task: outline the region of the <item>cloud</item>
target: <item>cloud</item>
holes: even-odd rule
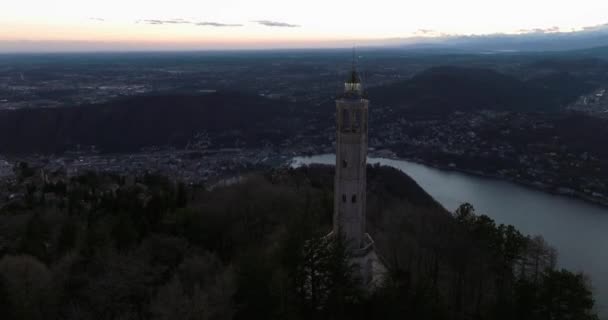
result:
[[[154,25],[173,25],[186,24],[198,26],[223,27],[242,27],[242,24],[232,24],[216,22],[210,22],[206,21],[200,22],[192,21],[179,18],[175,19],[151,19],[137,20],[136,23],[140,23]]]
[[[105,19],[97,17],[90,17],[89,20],[91,20],[99,22],[105,22]]]
[[[243,27],[243,24],[231,23],[226,23],[211,21],[200,21],[200,22],[178,18],[174,19],[147,19],[137,20],[136,23],[146,24],[153,25],[172,25],[187,24],[196,26],[207,27]],[[252,22],[262,25],[270,27],[275,27],[292,28],[301,27],[298,25],[281,22],[266,20],[257,20]]]
[[[279,27],[296,28],[301,26],[299,25],[291,24],[287,23],[274,21],[264,20],[259,20],[255,21],[252,21],[261,25],[262,25],[270,27]]]
[[[608,29],[608,23],[604,23],[606,24],[603,24],[592,26],[583,27],[583,30],[586,31],[596,31],[606,29]]]
[[[154,19],[145,19],[143,20],[137,20],[136,23],[141,23],[154,25],[175,24],[192,24],[192,22],[187,20],[181,19],[170,19],[166,20]]]
[[[241,27],[244,25],[240,24],[230,24],[214,22],[196,22],[198,23],[194,23],[194,25],[198,26],[202,26],[221,27]]]
[[[430,29],[419,29],[413,34],[421,36],[436,36],[440,34],[438,31]]]
[[[543,28],[527,29],[522,29],[518,30],[518,32],[523,34],[536,33],[553,33],[560,32],[560,28],[556,26],[552,26],[554,27],[547,28],[541,29]]]

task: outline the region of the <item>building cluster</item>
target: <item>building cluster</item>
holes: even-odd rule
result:
[[[48,108],[105,102],[121,97],[153,93],[206,93],[222,90],[255,93],[268,98],[301,102],[314,106],[328,101],[328,97],[335,96],[339,91],[338,81],[344,74],[343,66],[332,59],[320,59],[314,56],[300,55],[285,57],[272,56],[272,60],[247,57],[205,55],[154,57],[141,56],[136,58],[127,56],[100,57],[104,63],[99,65],[79,64],[77,60],[68,62],[58,60],[40,61],[32,58],[21,63],[0,63],[0,110],[10,110],[26,108]],[[365,79],[370,86],[377,86],[406,78],[410,75],[423,69],[423,65],[394,65],[391,60],[368,61],[370,70],[377,70]],[[125,63],[125,59],[135,59],[137,63]],[[96,61],[94,57],[86,60]]]
[[[68,177],[77,176],[87,172],[110,172],[125,175],[146,172],[160,173],[188,183],[199,184],[238,172],[240,170],[247,171],[257,167],[267,167],[287,161],[289,155],[280,155],[271,150],[222,149],[204,152],[181,150],[160,150],[127,154],[69,154],[58,156],[35,156],[23,157],[18,160],[52,171],[64,170]]]
[[[540,188],[557,193],[577,196],[601,203],[608,203],[608,195],[605,194],[607,177],[604,173],[608,167],[608,159],[603,159],[591,150],[579,150],[574,146],[564,143],[559,131],[567,128],[556,128],[554,123],[550,120],[523,113],[484,111],[481,112],[454,113],[443,119],[429,120],[414,120],[402,118],[396,121],[386,121],[376,129],[384,134],[375,134],[369,145],[379,149],[390,149],[401,157],[436,166],[464,171],[480,175],[497,177]]]
[[[387,150],[398,157],[430,165],[486,176],[490,176],[513,181],[556,193],[581,197],[595,202],[608,204],[607,184],[608,178],[608,159],[604,159],[594,150],[564,142],[560,135],[569,128],[558,127],[551,117],[533,114],[498,111],[455,112],[435,117],[405,117],[399,108],[374,105],[370,110],[370,127],[369,148],[375,156],[381,156]],[[311,122],[309,128],[296,137],[288,138],[284,144],[292,147],[295,153],[302,155],[333,153],[335,138],[332,128],[318,122]]]
[[[608,118],[608,88],[604,87],[593,92],[582,96],[575,102],[568,107],[569,110],[580,111],[591,115],[600,117],[604,118]]]

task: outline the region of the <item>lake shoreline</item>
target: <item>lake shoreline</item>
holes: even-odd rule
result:
[[[598,199],[597,197],[593,197],[576,190],[571,190],[574,192],[560,192],[558,187],[549,185],[542,183],[535,183],[528,181],[479,171],[460,168],[453,166],[440,165],[426,161],[419,158],[412,158],[399,156],[391,150],[380,150],[378,151],[370,151],[367,157],[376,158],[382,158],[400,161],[406,161],[430,167],[436,169],[448,172],[456,172],[475,176],[485,178],[508,182],[535,190],[544,192],[553,195],[562,196],[583,201],[590,204],[598,206],[602,208],[608,208],[608,199]],[[304,154],[293,156],[295,157],[309,157],[310,155]]]
[[[454,211],[461,204],[467,202],[474,205],[478,213],[487,215],[499,224],[513,225],[524,234],[541,236],[559,251],[558,267],[588,274],[592,282],[598,310],[602,319],[608,319],[608,273],[608,252],[604,247],[608,225],[608,209],[605,205],[574,196],[568,196],[521,181],[514,181],[498,176],[465,170],[459,168],[434,165],[415,159],[406,159],[399,157],[387,150],[370,151],[369,163],[389,166],[400,170],[408,175],[440,204],[449,211]],[[335,155],[331,153],[294,157],[292,166],[315,164],[335,165]]]
[[[494,174],[448,166],[439,165],[424,161],[420,159],[406,158],[398,157],[392,158],[389,159],[396,160],[407,161],[423,165],[440,170],[450,172],[456,172],[475,176],[485,178],[493,179],[512,183],[535,190],[545,192],[549,194],[567,197],[583,201],[604,208],[608,208],[608,200],[599,199],[595,197],[589,196],[576,190],[572,193],[568,192],[559,192],[555,186],[545,185],[546,184],[540,185],[524,180],[502,176]]]

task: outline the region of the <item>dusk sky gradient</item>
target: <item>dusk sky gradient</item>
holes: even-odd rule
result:
[[[193,49],[284,47],[315,47],[350,46],[354,42],[446,34],[463,34],[519,33],[523,30],[557,28],[564,33],[584,27],[608,23],[608,0],[563,1],[559,0],[519,0],[503,1],[489,0],[429,0],[421,1],[385,0],[363,1],[325,0],[292,1],[282,0],[174,0],[170,1],[128,0],[54,0],[5,0],[0,11],[0,51],[10,51],[22,44],[24,48],[44,50],[45,46],[54,43],[87,43],[90,48],[125,49],[140,45],[146,48]]]

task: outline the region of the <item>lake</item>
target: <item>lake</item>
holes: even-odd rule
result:
[[[415,181],[448,210],[453,211],[462,203],[469,202],[474,206],[478,214],[486,214],[499,223],[515,225],[522,233],[532,235],[542,235],[548,243],[557,249],[559,254],[558,266],[574,271],[582,271],[591,278],[596,300],[597,309],[602,319],[608,318],[608,208],[569,197],[551,194],[509,182],[462,173],[443,170],[407,161],[369,157],[368,163],[373,164],[377,163],[397,168],[411,176]],[[335,155],[328,154],[309,157],[298,157],[294,159],[294,165],[317,163],[335,165]]]

